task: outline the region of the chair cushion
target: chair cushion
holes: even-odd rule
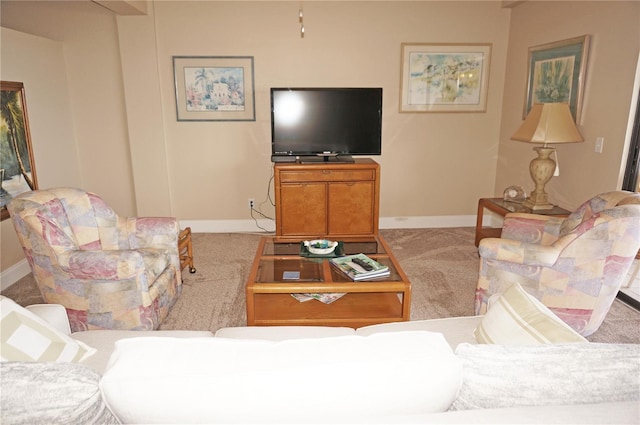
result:
[[[110,408],[125,423],[266,423],[350,422],[365,416],[378,418],[445,411],[453,401],[461,384],[461,365],[440,333],[415,332],[382,333],[364,337],[354,335],[311,339],[296,339],[277,342],[270,341],[221,338],[176,339],[172,338],[137,338],[119,341],[99,385]]]
[[[152,283],[159,277],[170,264],[170,258],[169,254],[165,249],[151,248],[140,248],[140,249],[135,250],[141,254],[144,263],[145,273],[147,276],[148,282]]]
[[[526,292],[519,284],[515,283],[511,286],[493,302],[491,306],[474,332],[476,339],[479,343],[513,345],[524,345],[558,343],[584,343],[588,341],[560,319],[544,305]]]
[[[95,353],[97,351],[81,342],[75,340],[61,332],[33,313],[22,307],[7,297],[0,296],[0,309],[1,343],[0,356],[2,361],[66,362],[79,362]]]

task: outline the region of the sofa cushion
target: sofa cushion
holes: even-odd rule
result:
[[[209,337],[213,338],[214,334],[209,331],[190,331],[168,330],[146,331],[116,330],[95,330],[72,333],[72,336],[75,340],[96,348],[97,352],[89,358],[84,359],[81,363],[102,375],[106,369],[109,359],[115,348],[115,343],[119,340],[132,338],[155,337],[190,338]]]
[[[560,319],[537,299],[527,293],[519,284],[515,283],[511,286],[495,300],[474,332],[477,342],[491,344],[520,345],[558,343],[584,343],[588,341]]]
[[[232,327],[222,328],[216,331],[215,337],[222,338],[249,339],[254,339],[275,341],[279,341],[291,339],[310,338],[331,337],[350,335],[355,335],[354,329],[345,327],[313,326],[248,326],[244,327]]]
[[[0,394],[0,423],[5,424],[118,424],[119,422],[105,406],[98,385],[100,377],[97,373],[77,363],[1,362],[0,367],[0,379],[2,390]]]
[[[502,407],[580,404],[640,400],[640,344],[592,344],[576,344],[516,346],[481,344],[461,344],[456,350],[456,354],[463,362],[463,384],[451,410],[497,408]]]
[[[418,331],[418,330],[441,333],[453,350],[459,344],[464,342],[473,343],[477,342],[476,341],[472,332],[482,319],[482,316],[467,316],[463,317],[454,317],[434,319],[386,323],[366,326],[357,329],[356,334],[363,336],[385,332],[412,331]]]
[[[104,397],[112,411],[125,423],[263,423],[348,422],[364,416],[380,418],[402,414],[419,414],[446,410],[455,398],[461,382],[461,364],[440,334],[425,332],[379,333],[368,337],[352,336],[274,341],[219,338],[181,339],[165,338],[137,338],[119,341],[100,384]]]
[[[76,341],[35,314],[19,305],[7,297],[0,296],[0,311],[1,341],[0,356],[3,361],[29,361],[52,362],[78,362],[94,354],[96,350],[81,342]]]

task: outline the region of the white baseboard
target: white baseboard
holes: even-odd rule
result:
[[[275,224],[274,220],[260,219],[256,221],[254,220],[180,220],[180,227],[182,228],[191,227],[192,233],[228,233],[275,232]]]
[[[180,220],[180,228],[191,227],[192,233],[271,233],[275,232],[275,224],[274,220],[260,219],[256,220]],[[476,215],[465,215],[461,216],[387,217],[380,218],[379,225],[381,229],[439,228],[454,227],[474,227],[476,222]],[[4,290],[23,277],[31,271],[26,259],[23,260],[0,273],[1,290]]]
[[[476,215],[465,215],[463,216],[424,216],[418,217],[414,216],[408,217],[384,217],[380,219],[379,225],[380,229],[400,229],[423,228],[436,228],[459,227],[475,227],[476,221]]]
[[[0,275],[0,289],[4,290],[26,275],[31,272],[30,267],[26,259],[24,259],[3,271]]]
[[[275,232],[275,223],[273,220],[261,219],[256,221],[252,220],[180,220],[181,228],[191,227],[193,233],[218,233],[251,232]],[[462,216],[426,216],[420,217],[416,216],[404,217],[386,217],[380,218],[379,225],[380,229],[427,228],[468,227],[474,227],[476,222],[476,215],[464,215]]]

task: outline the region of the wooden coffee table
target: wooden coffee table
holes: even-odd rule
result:
[[[345,255],[363,253],[390,267],[391,275],[377,280],[354,282],[330,265],[327,258],[306,258],[301,255],[300,241],[289,238],[263,237],[260,241],[246,286],[247,326],[282,325],[303,325],[359,327],[379,323],[406,321],[410,319],[411,284],[384,240],[381,236],[342,238]],[[316,300],[300,302],[292,297],[291,293],[347,293],[329,305]],[[285,271],[299,272],[299,279],[287,280],[283,278]]]

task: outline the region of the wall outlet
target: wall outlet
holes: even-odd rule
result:
[[[255,200],[253,198],[249,198],[248,201],[248,206],[250,210],[253,210],[254,208]]]
[[[595,145],[595,149],[594,149],[596,153],[602,153],[603,151],[604,138],[602,137],[597,137],[596,140]]]

